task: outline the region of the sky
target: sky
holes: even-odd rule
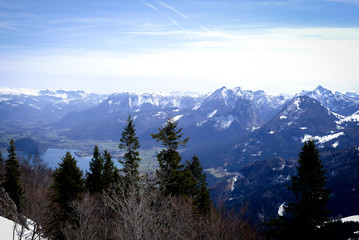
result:
[[[104,0],[100,1],[86,0],[0,0],[0,86],[14,88],[81,90],[101,93],[124,92],[146,93],[151,92],[170,92],[174,91],[207,93],[224,86],[229,88],[238,87],[248,90],[263,90],[270,94],[289,93],[296,93],[302,90],[312,90],[320,85],[334,91],[346,92],[351,91],[359,92],[359,0],[170,0]]]

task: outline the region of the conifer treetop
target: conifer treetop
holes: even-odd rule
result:
[[[152,138],[156,139],[157,142],[159,142],[168,149],[175,150],[180,146],[184,146],[188,143],[189,137],[186,138],[182,140],[181,139],[183,135],[182,130],[182,128],[177,129],[178,122],[173,119],[174,118],[168,118],[168,119],[164,126],[159,128],[159,132],[156,134],[151,134]]]

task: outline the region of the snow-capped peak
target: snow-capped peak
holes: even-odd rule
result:
[[[21,88],[9,88],[1,86],[0,87],[0,94],[3,95],[20,95],[22,94],[32,96],[38,96],[40,92],[40,90],[33,89]]]

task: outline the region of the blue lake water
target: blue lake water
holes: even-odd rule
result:
[[[56,149],[50,148],[45,152],[39,156],[45,161],[43,162],[47,163],[50,168],[54,169],[60,165],[57,165],[61,162],[63,157],[65,157],[67,151],[69,151],[73,157],[77,160],[77,165],[83,170],[88,170],[89,168],[89,163],[93,156],[79,157],[74,153],[78,151],[76,150]]]

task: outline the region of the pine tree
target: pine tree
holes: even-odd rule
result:
[[[50,187],[51,193],[51,205],[49,209],[49,216],[48,230],[53,239],[57,239],[61,240],[65,238],[62,232],[66,222],[69,220],[72,212],[72,208],[70,205],[71,202],[81,199],[81,194],[84,190],[84,181],[82,177],[83,173],[77,165],[77,162],[70,152],[67,152],[61,163],[59,163],[59,167],[54,170],[53,177],[53,182]]]
[[[12,139],[10,142],[10,146],[8,150],[9,154],[5,164],[5,170],[6,168],[5,177],[4,188],[16,205],[19,212],[22,212],[23,198],[24,191],[21,185],[21,177],[20,166],[18,161],[16,157],[14,140]]]
[[[111,154],[106,151],[105,149],[103,157],[105,162],[104,161],[103,176],[103,181],[104,189],[108,189],[109,188],[114,184],[120,183],[119,182],[120,177],[119,175],[119,171],[114,165]]]
[[[156,139],[156,141],[161,143],[165,148],[157,155],[157,159],[159,164],[159,170],[156,171],[157,179],[158,177],[161,186],[164,190],[165,194],[181,195],[187,192],[188,186],[186,186],[186,175],[183,169],[184,165],[180,164],[181,160],[181,157],[178,151],[178,146],[185,146],[189,139],[190,138],[181,139],[183,135],[182,128],[177,130],[177,126],[178,122],[173,119],[168,119],[164,126],[159,128],[159,132],[156,134],[151,134],[152,138]]]
[[[129,115],[127,122],[127,124],[124,129],[122,133],[122,137],[120,141],[119,148],[125,151],[124,157],[122,162],[120,159],[120,163],[124,165],[123,166],[122,171],[124,172],[124,176],[123,180],[125,189],[131,184],[137,188],[139,183],[139,173],[138,169],[140,159],[138,149],[140,146],[138,139],[136,135],[135,126],[133,121]]]
[[[187,161],[186,162],[187,166],[186,164],[185,170],[189,171],[191,174],[191,181],[192,181],[190,189],[189,196],[193,198],[193,203],[195,210],[201,214],[205,215],[209,215],[211,207],[212,204],[210,199],[209,190],[207,187],[206,176],[203,172],[203,168],[201,165],[199,158],[195,155],[194,155],[191,162]]]
[[[89,170],[86,175],[86,187],[89,191],[92,194],[96,193],[100,193],[103,191],[104,187],[104,178],[103,174],[104,164],[104,160],[102,156],[101,156],[97,145],[96,145],[93,152],[93,156],[89,164],[90,165]]]
[[[290,203],[285,208],[285,215],[273,220],[269,225],[275,226],[273,227],[272,232],[279,239],[321,239],[321,228],[326,221],[328,221],[328,216],[330,212],[327,208],[327,204],[329,200],[330,189],[326,188],[326,180],[324,167],[319,158],[319,153],[313,141],[309,141],[304,144],[301,152],[297,155],[299,156],[297,171],[297,176],[293,176],[291,179],[291,186],[287,188],[295,194],[296,202]]]
[[[84,181],[82,177],[83,173],[77,165],[76,159],[72,156],[70,152],[67,152],[61,163],[59,163],[59,167],[54,170],[53,177],[53,182],[51,186],[52,194],[53,192],[52,198],[52,202],[58,204],[66,210],[70,210],[68,205],[71,201],[76,200],[81,198],[81,194],[84,190]]]

